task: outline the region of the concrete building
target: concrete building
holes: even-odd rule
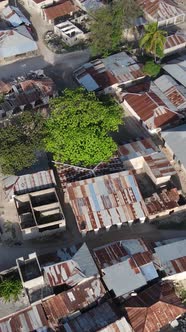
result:
[[[32,238],[43,235],[41,233],[45,234],[52,231],[62,230],[66,230],[66,223],[58,197],[55,188],[46,189],[34,192],[17,196],[14,198],[19,220],[20,227],[22,232],[22,235],[24,239]]]
[[[174,25],[179,24],[184,22],[185,18],[185,12],[180,8],[171,0],[137,0],[138,5],[140,6],[144,13],[146,19],[150,22],[158,22],[158,25],[161,26]]]
[[[140,141],[137,141],[119,146],[119,153],[120,157],[123,162],[124,168],[128,170],[132,169],[142,173],[146,173],[150,178],[156,186],[161,185],[167,182],[171,179],[171,176],[176,174],[175,170],[167,159],[163,152],[159,151],[150,138],[147,138]]]
[[[41,15],[42,13],[42,8],[49,6],[53,6],[51,5],[59,3],[62,1],[60,0],[27,0],[27,4],[29,8],[30,7],[36,11],[37,13]]]
[[[85,64],[74,72],[75,77],[78,83],[83,86],[86,90],[91,91],[102,91],[105,93],[110,93],[114,92],[120,85],[125,84],[125,85],[130,84],[135,81],[144,78],[145,74],[142,72],[141,67],[133,58],[129,56],[124,52],[121,52],[116,54],[109,56],[103,59],[97,59]]]
[[[54,26],[54,33],[62,38],[62,39],[68,46],[72,46],[77,44],[82,41],[86,39],[86,34],[75,25],[71,22],[67,20],[67,21],[60,23]]]

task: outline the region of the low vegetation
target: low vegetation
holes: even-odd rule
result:
[[[157,77],[159,74],[161,69],[161,65],[160,64],[156,64],[153,60],[148,60],[145,64],[143,68],[143,72],[147,75],[153,78]]]
[[[22,289],[22,285],[20,280],[14,279],[8,278],[10,279],[6,279],[0,282],[0,297],[6,302],[14,301],[15,302],[18,300],[20,295],[21,295]]]

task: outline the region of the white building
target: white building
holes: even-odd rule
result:
[[[69,21],[65,21],[54,26],[54,31],[58,36],[62,37],[63,41],[69,46],[72,46],[77,44],[81,41],[86,39],[86,36],[82,30],[81,30],[72,23]]]

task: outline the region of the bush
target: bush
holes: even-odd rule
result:
[[[5,302],[15,301],[14,302],[18,300],[20,295],[22,291],[22,285],[20,280],[12,279],[6,279],[1,282],[0,283],[0,297],[4,299]]]
[[[154,78],[159,74],[161,69],[161,65],[159,64],[154,63],[154,61],[152,60],[150,60],[146,62],[143,68],[143,72],[148,75]]]

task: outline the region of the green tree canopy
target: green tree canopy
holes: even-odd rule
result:
[[[1,282],[0,283],[0,297],[4,299],[5,302],[16,301],[18,300],[20,295],[21,295],[22,289],[22,285],[20,280],[12,279],[6,279]]]
[[[54,160],[75,165],[92,166],[97,164],[102,161],[108,161],[117,149],[117,145],[108,134],[111,131],[117,131],[119,123],[122,123],[121,112],[120,106],[112,99],[108,98],[104,101],[100,101],[93,92],[87,92],[81,88],[72,91],[70,90],[65,90],[62,96],[52,100],[50,105],[52,110],[50,118],[46,121],[46,132],[45,143],[47,151],[53,153]]]
[[[123,29],[132,26],[133,21],[141,12],[135,1],[136,0],[117,0],[109,2],[109,4],[99,9],[91,14],[92,18],[90,26],[90,33],[91,47],[93,55],[102,54],[105,56],[109,55],[110,52],[117,50],[121,43],[123,38]]]
[[[18,171],[22,170],[23,168],[31,166],[36,160],[35,153],[38,150],[42,148],[43,129],[44,121],[43,117],[39,113],[29,112],[23,112],[22,114],[14,118],[6,127],[0,128],[0,165],[4,174],[13,174]]]
[[[158,24],[156,21],[145,26],[145,32],[139,43],[141,49],[142,47],[148,54],[152,54],[156,61],[156,57],[162,58],[164,55],[164,47],[166,39],[166,31],[165,31],[158,29]]]
[[[147,61],[144,66],[143,68],[143,72],[148,75],[154,78],[159,74],[161,69],[161,65],[160,64],[156,64],[152,59],[148,61]]]

